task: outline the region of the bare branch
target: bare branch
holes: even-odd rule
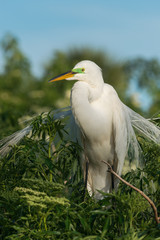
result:
[[[157,209],[155,205],[151,199],[139,189],[134,186],[133,185],[129,183],[118,175],[116,172],[114,172],[110,164],[104,161],[101,162],[106,163],[104,164],[108,165],[108,170],[114,175],[121,181],[133,189],[138,192],[148,201],[152,208],[154,212],[155,218],[155,219],[158,225],[160,222],[160,217],[158,217],[158,214]]]

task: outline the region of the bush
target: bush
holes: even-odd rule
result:
[[[140,195],[121,183],[117,193],[108,194],[104,194],[104,199],[97,202],[87,194],[84,197],[84,185],[79,162],[79,153],[81,149],[77,144],[70,142],[65,142],[63,138],[65,132],[64,125],[66,123],[59,121],[53,121],[50,112],[47,116],[41,115],[33,121],[33,125],[32,138],[25,138],[19,146],[15,146],[10,154],[5,158],[1,159],[0,166],[0,180],[1,184],[0,193],[0,223],[1,239],[33,239],[37,240],[44,239],[127,239],[159,239],[160,234],[160,230],[154,219],[153,212],[149,204]],[[145,191],[153,200],[157,206],[160,213],[160,205],[159,201],[160,197],[159,183],[160,179],[160,172],[159,149],[155,146],[144,142],[142,144],[147,160],[146,166],[143,170],[139,169],[129,172],[123,176],[126,180]],[[53,146],[55,139],[57,143]]]

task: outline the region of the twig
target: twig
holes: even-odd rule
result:
[[[160,222],[160,217],[158,217],[158,214],[157,209],[155,205],[151,199],[139,189],[134,186],[133,185],[129,183],[118,175],[116,172],[114,172],[110,164],[104,161],[101,162],[106,163],[104,164],[108,165],[108,170],[114,175],[121,181],[127,185],[132,188],[136,191],[138,192],[148,201],[152,208],[154,212],[155,218],[155,219],[158,225]]]

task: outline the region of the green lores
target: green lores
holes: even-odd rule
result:
[[[71,72],[76,73],[84,73],[85,72],[85,68],[76,68],[71,70],[73,71]]]

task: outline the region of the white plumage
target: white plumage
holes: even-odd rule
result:
[[[110,192],[112,189],[112,183],[111,174],[107,172],[108,168],[102,161],[106,161],[112,165],[114,170],[121,176],[124,160],[127,154],[128,150],[132,152],[132,157],[138,159],[139,148],[133,128],[134,127],[142,134],[156,143],[160,143],[160,129],[152,123],[142,117],[123,104],[120,100],[116,92],[112,86],[104,83],[101,70],[94,62],[88,61],[82,61],[75,66],[71,71],[54,78],[50,82],[56,81],[64,79],[71,80],[78,80],[73,86],[71,94],[71,109],[60,111],[54,117],[58,119],[65,117],[66,115],[70,117],[66,126],[69,130],[70,136],[72,140],[78,139],[84,150],[81,157],[82,161],[82,167],[85,175],[86,158],[89,162],[88,175],[88,182],[87,187],[91,195],[93,192],[96,199],[100,199],[102,195],[96,190],[101,190],[105,192]],[[13,135],[7,139],[7,143],[4,139],[0,143],[4,145],[0,150],[0,154],[5,154],[8,150],[8,146],[15,144],[25,135],[31,130],[31,125],[23,130]],[[115,178],[114,187],[117,188],[118,182]]]

